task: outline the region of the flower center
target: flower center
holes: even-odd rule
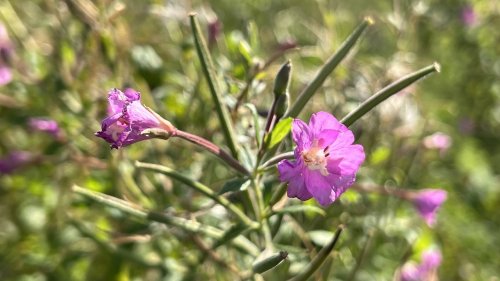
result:
[[[328,147],[321,149],[318,145],[318,141],[314,140],[312,145],[309,150],[306,150],[301,153],[301,156],[305,164],[309,170],[319,170],[322,175],[326,176],[329,174],[326,168],[327,163],[326,159],[329,155],[328,151],[327,153]]]

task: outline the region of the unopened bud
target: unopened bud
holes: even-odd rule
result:
[[[252,267],[252,271],[255,273],[262,273],[267,271],[270,269],[275,267],[280,264],[283,260],[287,258],[289,252],[283,251],[278,252],[280,253],[276,253],[268,257],[261,260],[259,260],[254,263]]]
[[[287,110],[289,106],[290,102],[290,100],[288,92],[287,92],[283,95],[281,95],[277,98],[276,105],[275,113],[276,117],[276,122],[281,119]]]
[[[287,92],[290,83],[290,79],[292,71],[292,65],[289,59],[285,64],[283,64],[275,78],[274,88],[273,91],[276,99]]]

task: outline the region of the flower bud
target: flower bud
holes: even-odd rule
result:
[[[258,260],[253,264],[252,269],[254,273],[263,273],[274,267],[275,267],[279,264],[285,259],[287,258],[289,252],[283,251],[278,252],[280,253],[276,253],[266,258],[259,260]]]
[[[283,64],[275,78],[274,88],[273,90],[276,100],[280,96],[286,93],[288,90],[289,85],[290,81],[292,66],[292,65],[289,59],[285,64]]]

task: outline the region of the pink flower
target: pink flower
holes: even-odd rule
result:
[[[110,143],[112,148],[119,148],[150,138],[140,133],[147,129],[156,128],[168,130],[176,129],[167,121],[161,118],[155,113],[142,105],[140,101],[140,94],[132,89],[126,89],[124,93],[117,89],[112,89],[108,94],[108,117],[102,121],[101,127],[101,131],[97,132],[96,136],[100,137]]]
[[[441,132],[437,132],[424,138],[423,143],[426,148],[431,149],[438,149],[442,155],[443,154],[450,148],[450,147],[452,143],[452,140],[450,136]]]
[[[314,197],[322,206],[326,206],[334,202],[355,180],[356,173],[365,158],[363,147],[359,145],[353,145],[354,139],[353,133],[333,116],[326,112],[319,112],[312,115],[309,125],[298,119],[294,120],[292,126],[292,137],[297,146],[294,152],[295,156],[295,161],[282,160],[278,165],[281,182],[288,182],[288,196],[291,198],[295,197],[304,201]]]
[[[222,31],[222,24],[220,20],[216,18],[215,19],[208,23],[208,42],[209,46],[213,46],[216,42]]]
[[[441,263],[442,257],[440,251],[431,249],[426,251],[422,254],[421,263],[416,265],[414,262],[409,262],[404,265],[401,269],[399,276],[399,281],[431,281],[436,280],[437,274],[437,269]]]
[[[36,157],[32,153],[25,151],[11,151],[9,154],[1,158],[0,159],[0,174],[11,174],[17,170],[22,168],[36,161]]]
[[[432,227],[435,224],[437,212],[441,205],[447,198],[447,192],[443,190],[439,189],[424,189],[420,191],[415,193],[410,196],[412,202],[416,208],[418,212],[423,218],[427,224]]]
[[[461,20],[464,25],[469,26],[473,26],[476,22],[476,14],[472,6],[471,5],[467,5],[463,7],[461,11]]]
[[[12,44],[9,37],[6,29],[3,24],[0,23],[0,86],[7,84],[12,80],[12,73],[9,64],[10,64],[11,54],[13,49]]]
[[[61,137],[61,133],[58,125],[56,121],[50,119],[42,118],[30,118],[29,122],[28,123],[31,129],[33,130],[47,133],[51,135],[55,138],[59,138]]]

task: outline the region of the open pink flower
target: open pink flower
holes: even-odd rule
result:
[[[437,212],[440,207],[447,197],[447,192],[443,190],[439,189],[424,189],[411,195],[411,200],[418,212],[429,226],[435,225]]]
[[[309,125],[298,119],[294,120],[292,124],[292,137],[297,146],[294,152],[295,156],[295,161],[282,160],[278,165],[281,182],[288,182],[288,196],[297,198],[304,201],[313,197],[323,206],[327,206],[336,200],[355,180],[356,173],[365,158],[363,147],[359,145],[353,145],[354,139],[353,133],[333,116],[326,112],[319,112],[312,115]]]
[[[117,89],[112,89],[108,94],[108,117],[102,121],[101,127],[101,131],[97,132],[96,136],[100,137],[110,143],[112,148],[119,148],[150,138],[140,133],[147,129],[158,128],[170,131],[175,129],[169,122],[158,116],[158,115],[141,104],[140,99],[140,94],[132,89],[127,89],[123,92]]]

